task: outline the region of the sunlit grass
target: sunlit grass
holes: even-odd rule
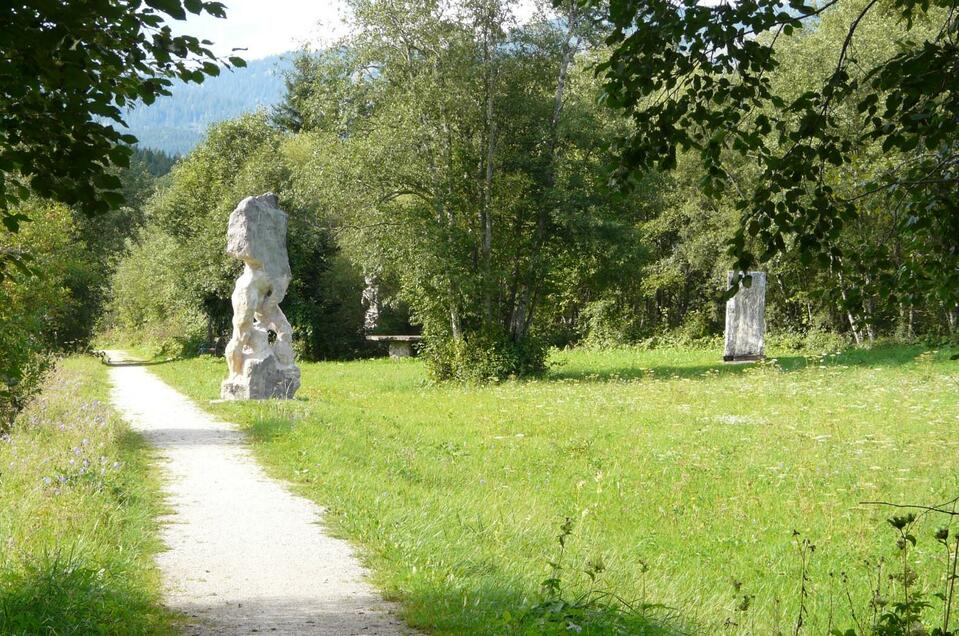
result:
[[[145,450],[109,406],[107,369],[92,358],[73,358],[63,361],[44,386],[42,394],[20,414],[9,436],[0,438],[0,633],[17,635],[158,634],[171,633],[172,618],[159,604],[160,582],[151,556],[160,548],[154,516],[159,512],[158,485]]]
[[[854,602],[865,605],[872,571],[863,561],[896,552],[885,509],[859,505],[862,500],[933,503],[958,495],[959,362],[918,347],[888,347],[824,357],[784,356],[762,365],[722,365],[716,352],[672,350],[557,353],[545,379],[485,386],[430,385],[419,360],[303,364],[303,386],[296,401],[210,404],[226,371],[222,360],[206,358],[153,366],[152,370],[217,414],[248,428],[263,463],[329,509],[328,523],[363,547],[378,584],[402,602],[405,619],[436,633],[502,634],[504,610],[516,615],[537,601],[564,517],[576,524],[565,555],[564,585],[574,594],[589,587],[583,570],[589,560],[606,565],[598,586],[632,602],[662,603],[673,609],[657,613],[671,628],[698,633],[791,633],[798,607],[799,565],[792,530],[814,542],[809,633],[824,633],[827,621],[852,626],[837,578],[847,571]],[[915,555],[923,586],[937,589],[941,582],[930,520]],[[735,610],[743,594],[756,595],[747,612]]]

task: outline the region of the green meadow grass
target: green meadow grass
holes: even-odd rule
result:
[[[559,573],[566,599],[595,587],[635,604],[663,604],[650,612],[649,633],[791,634],[799,611],[800,559],[794,530],[817,545],[809,566],[807,634],[823,634],[829,626],[852,627],[846,590],[860,613],[867,607],[877,558],[895,559],[897,553],[887,508],[859,504],[867,499],[934,504],[959,495],[959,365],[948,354],[915,347],[882,347],[823,357],[785,356],[761,365],[722,365],[716,352],[676,350],[569,351],[553,354],[551,371],[542,379],[483,386],[432,385],[419,360],[302,364],[303,386],[294,402],[212,403],[226,370],[223,361],[207,357],[150,367],[215,414],[241,424],[251,435],[256,452],[272,474],[290,480],[298,491],[327,507],[331,528],[360,545],[377,584],[400,603],[407,622],[435,634],[498,634],[508,631],[503,615],[519,616],[541,600],[541,586],[559,552],[560,526],[568,516],[573,523]],[[921,587],[931,594],[942,587],[940,547],[931,539],[941,520],[927,519],[918,525],[919,546],[912,552]],[[583,571],[599,562],[605,568],[594,585]],[[754,595],[746,611],[737,609],[744,595]],[[623,628],[623,633],[640,633],[642,621]]]
[[[160,579],[151,558],[160,548],[154,517],[160,512],[158,480],[148,464],[148,453],[109,406],[107,368],[92,358],[72,358],[62,361],[46,382],[42,392],[18,417],[9,435],[0,436],[0,635],[171,634],[174,618],[160,607]]]

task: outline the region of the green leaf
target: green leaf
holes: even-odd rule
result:
[[[13,213],[11,214],[7,214],[3,216],[2,222],[6,229],[12,233],[18,233],[21,223],[25,221],[29,221],[29,217],[21,213]]]
[[[217,18],[225,18],[227,17],[224,4],[220,2],[204,2],[204,10],[209,14]]]
[[[186,14],[180,1],[181,0],[144,0],[147,5],[172,17],[177,20],[186,20]]]

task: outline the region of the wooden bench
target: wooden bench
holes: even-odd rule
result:
[[[365,337],[367,341],[376,342],[384,342],[388,343],[389,349],[389,358],[406,358],[412,356],[412,344],[421,341],[423,337],[416,335],[374,335]]]

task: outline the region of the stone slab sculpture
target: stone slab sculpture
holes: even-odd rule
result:
[[[243,272],[237,281],[232,296],[233,314],[233,333],[225,351],[230,376],[221,384],[221,399],[245,399],[292,398],[300,385],[300,369],[295,365],[292,343],[292,327],[279,306],[285,296],[292,277],[286,245],[288,221],[287,214],[278,207],[277,197],[270,193],[243,199],[229,217],[227,236],[227,253],[244,262]]]
[[[747,288],[745,281],[741,282],[739,290],[726,304],[724,362],[740,362],[761,360],[764,356],[766,274],[762,272],[746,272],[751,278],[751,284]],[[729,272],[727,279],[728,288],[732,288],[738,272]]]

